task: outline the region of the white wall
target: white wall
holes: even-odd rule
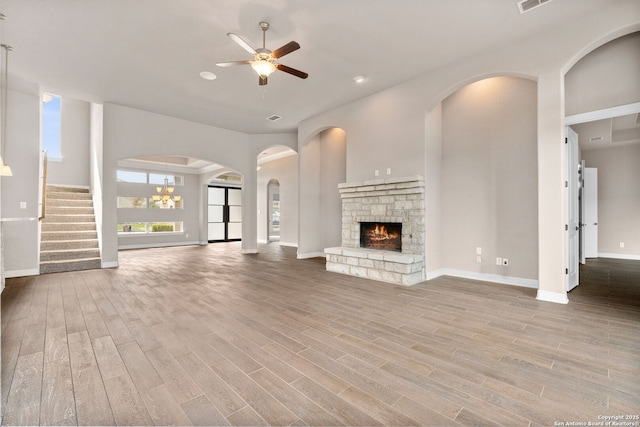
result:
[[[425,243],[425,270],[429,279],[429,273],[438,271],[443,268],[442,259],[442,143],[442,105],[438,104],[426,117],[425,124],[426,145],[425,162],[425,226],[426,230]]]
[[[36,86],[29,93],[9,90],[8,98],[6,138],[5,152],[3,158],[12,168],[13,176],[1,178],[2,212],[2,236],[4,243],[4,261],[5,277],[12,277],[39,274],[38,199],[40,146],[39,139],[39,97]],[[26,202],[26,209],[20,207],[21,202]]]
[[[612,107],[634,103],[640,101],[640,51],[640,32],[635,32],[607,43],[587,55],[568,71],[565,77],[565,92],[566,100],[565,111],[567,116]]]
[[[477,82],[460,89],[442,102],[442,127],[443,143],[442,166],[442,247],[443,265],[449,269],[526,279],[537,279],[537,163],[536,159],[537,89],[535,81],[512,77],[496,77]],[[496,257],[509,259],[509,266],[496,266]],[[482,247],[482,263],[478,264],[476,258],[476,247]]]
[[[640,190],[638,186],[640,182],[640,145],[635,145],[593,150],[586,150],[581,153],[587,167],[598,168],[598,252],[601,256],[640,259]],[[620,248],[620,242],[624,242],[624,248]]]
[[[258,212],[257,218],[258,226],[258,241],[267,241],[267,234],[268,198],[267,193],[268,183],[273,179],[277,180],[279,184],[281,217],[280,222],[280,244],[288,246],[298,246],[298,206],[299,202],[298,195],[298,154],[290,156],[261,164],[261,168],[258,172],[257,194]]]
[[[66,97],[61,97],[61,160],[49,159],[48,164],[47,183],[54,185],[90,187],[90,128],[91,124],[90,103]]]
[[[346,165],[348,154],[347,134],[341,129],[335,127],[323,130],[299,146],[300,196],[299,219],[299,234],[298,257],[303,258],[324,256],[324,248],[336,246],[340,246],[342,238],[341,200],[338,190],[338,184],[347,181],[346,174]]]

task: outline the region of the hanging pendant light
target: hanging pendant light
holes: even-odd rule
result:
[[[1,44],[0,46],[5,50],[5,56],[2,69],[2,89],[0,99],[0,107],[2,111],[1,118],[1,132],[0,136],[1,140],[0,147],[1,147],[0,158],[0,176],[12,176],[13,174],[9,165],[4,163],[3,154],[6,156],[5,148],[6,144],[7,113],[8,97],[8,52],[14,49],[6,44]],[[0,13],[0,20],[4,20],[5,16]]]

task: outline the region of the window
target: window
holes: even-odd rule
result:
[[[147,197],[117,197],[117,208],[147,208]]]
[[[177,186],[183,186],[183,176],[176,176],[172,175],[162,174],[149,173],[149,184],[164,185],[165,177],[168,181],[168,185]]]
[[[118,232],[121,233],[146,233],[146,223],[122,223],[118,224]]]
[[[183,222],[131,222],[127,223],[119,223],[117,227],[118,233],[120,235],[133,235],[159,233],[181,233],[183,230]]]
[[[149,199],[149,208],[168,209],[183,209],[183,201],[182,197],[175,197],[166,201],[154,201],[153,199]]]
[[[147,172],[140,172],[121,170],[117,170],[117,182],[136,183],[140,183],[147,184]]]
[[[61,146],[61,97],[54,95],[45,93],[42,97],[41,113],[42,117],[41,138],[42,149],[46,151],[49,158],[62,159]]]

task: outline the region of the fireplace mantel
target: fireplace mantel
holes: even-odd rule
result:
[[[325,249],[327,261],[326,270],[404,285],[412,285],[425,279],[424,265],[425,245],[425,214],[424,179],[420,176],[407,176],[409,177],[391,178],[339,184],[338,188],[342,199],[342,243],[340,247]],[[402,224],[402,252],[376,250],[360,248],[360,222],[390,222]]]

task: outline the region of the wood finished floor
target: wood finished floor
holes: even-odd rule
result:
[[[258,255],[241,255],[239,243],[187,247],[121,251],[119,269],[52,274],[8,280],[2,299],[2,405],[4,425],[308,425],[321,426],[428,425],[553,426],[555,422],[596,422],[601,415],[640,414],[640,261],[594,260],[581,270],[585,283],[570,293],[569,306],[536,301],[535,290],[444,277],[409,288],[325,272],[323,259],[295,260],[295,250],[274,244],[262,246]]]

